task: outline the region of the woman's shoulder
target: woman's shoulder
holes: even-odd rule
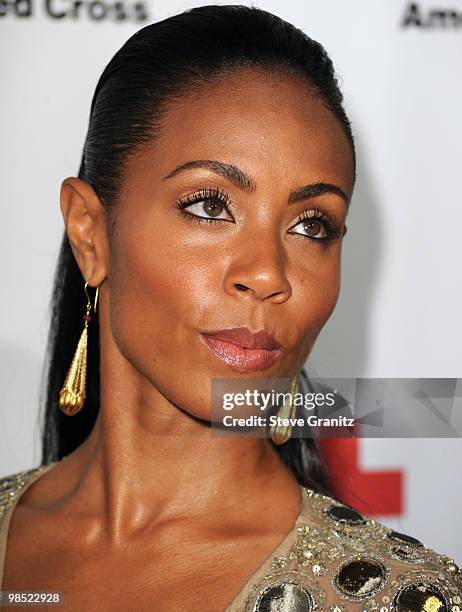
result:
[[[13,473],[6,476],[0,477],[0,529],[1,529],[3,521],[8,509],[14,505],[23,492],[32,481],[46,470],[50,466],[38,466]]]
[[[380,522],[370,518],[332,497],[302,487],[303,503],[290,545],[283,555],[275,556],[271,561],[271,570],[257,582],[249,592],[244,610],[256,612],[271,609],[271,605],[284,604],[282,608],[296,611],[321,609],[337,612],[345,610],[376,610],[380,612],[426,610],[462,612],[462,573],[453,558],[435,551],[413,536],[397,532]]]

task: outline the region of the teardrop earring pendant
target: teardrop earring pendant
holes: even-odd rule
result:
[[[299,378],[298,373],[292,380],[290,386],[290,397],[288,401],[286,399],[276,415],[281,419],[293,419],[295,416],[296,408],[294,400],[295,395],[298,389]],[[292,425],[290,423],[287,425],[277,423],[272,425],[270,430],[272,442],[276,445],[282,445],[290,439],[292,432]]]
[[[84,323],[84,327],[81,335],[70,367],[67,373],[65,381],[59,395],[59,407],[67,416],[72,416],[78,413],[82,408],[85,402],[86,394],[87,358],[88,332],[88,324],[91,319],[90,313],[91,309],[91,301],[87,289],[88,283],[86,282],[84,288],[87,298],[86,314],[83,317]],[[96,312],[99,290],[99,285],[96,289],[95,299],[93,309],[96,314]]]

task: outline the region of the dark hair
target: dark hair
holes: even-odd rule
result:
[[[351,146],[354,170],[356,166],[354,143],[350,124],[342,105],[343,98],[338,86],[332,63],[322,46],[293,25],[270,13],[257,8],[237,5],[212,5],[194,8],[140,29],[122,46],[105,68],[97,84],[92,101],[88,129],[78,176],[92,186],[107,211],[108,229],[112,232],[117,211],[117,197],[123,181],[127,159],[145,145],[153,142],[158,137],[164,112],[172,99],[187,96],[233,71],[248,67],[285,74],[292,74],[304,80],[339,121]],[[100,380],[99,373],[99,331],[97,318],[92,320],[89,327],[87,395],[83,410],[70,419],[58,408],[58,397],[82,330],[82,318],[86,303],[82,276],[64,231],[55,274],[51,306],[51,320],[43,379],[46,385],[43,395],[42,464],[61,459],[81,444],[93,428],[99,409]],[[293,438],[283,445],[276,447],[281,457],[302,485],[321,491],[329,492],[328,482],[316,440],[308,438]]]

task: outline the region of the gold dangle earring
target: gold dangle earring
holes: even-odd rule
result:
[[[278,411],[277,416],[281,419],[293,419],[295,416],[296,408],[294,399],[298,389],[299,377],[298,372],[292,380],[290,386],[290,397],[288,401],[284,400],[282,407]],[[277,424],[273,424],[270,429],[271,433],[271,439],[275,445],[282,445],[290,439],[292,432],[292,426],[289,421],[289,425]]]
[[[69,369],[63,386],[59,395],[59,407],[66,415],[71,416],[75,415],[82,409],[86,396],[87,351],[88,335],[88,323],[91,319],[90,313],[91,309],[91,301],[87,289],[88,284],[86,281],[84,288],[87,298],[86,314],[83,316],[84,324],[84,328],[80,337],[71,365]],[[93,309],[95,313],[98,299],[99,289],[99,285],[96,289],[95,300]]]

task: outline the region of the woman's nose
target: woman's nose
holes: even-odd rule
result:
[[[281,242],[269,231],[263,231],[237,243],[233,247],[233,254],[229,262],[224,281],[225,289],[229,294],[234,295],[245,293],[251,294],[255,299],[264,300],[269,299],[278,303],[285,301],[291,296],[292,290],[291,285],[287,277],[286,257]]]

